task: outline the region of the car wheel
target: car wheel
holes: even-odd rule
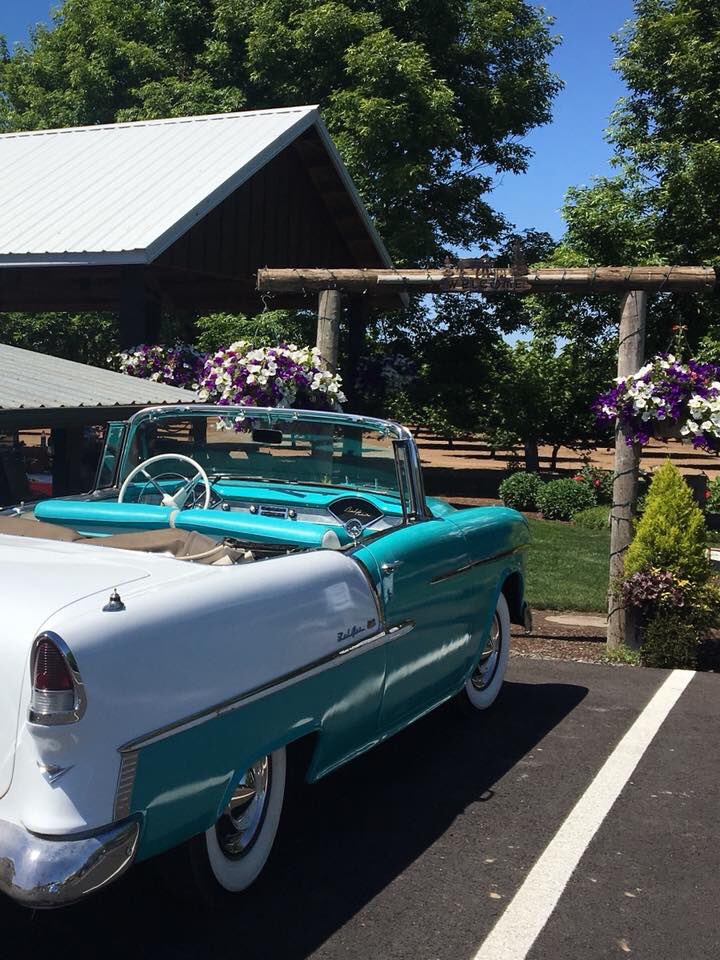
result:
[[[280,749],[262,758],[247,770],[236,787],[231,799],[218,821],[204,833],[190,841],[188,845],[195,888],[207,899],[213,899],[224,892],[235,893],[245,890],[257,879],[264,867],[272,849],[280,821],[285,790],[286,768],[285,749]]]
[[[501,592],[491,624],[488,640],[475,669],[460,695],[460,701],[472,712],[489,708],[496,698],[504,680],[509,654],[510,630],[510,619],[507,601]]]

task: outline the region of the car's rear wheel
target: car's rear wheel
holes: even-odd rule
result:
[[[504,680],[509,654],[510,630],[510,617],[506,599],[501,592],[494,613],[487,642],[473,673],[467,681],[460,695],[460,702],[471,712],[488,709],[495,700]]]
[[[248,769],[238,783],[230,801],[217,822],[209,829],[189,842],[188,846],[194,883],[199,893],[210,899],[225,893],[238,893],[248,888],[260,875],[271,852],[279,825],[285,789],[286,769],[285,749],[280,749],[259,760]]]

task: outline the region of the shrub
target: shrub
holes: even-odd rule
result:
[[[705,583],[710,575],[710,566],[706,554],[706,535],[703,514],[694,502],[691,491],[671,462],[667,461],[655,474],[646,498],[643,514],[637,526],[635,537],[626,554],[625,563],[625,576],[657,569],[670,571],[678,577],[697,583]]]
[[[599,504],[609,504],[612,502],[614,474],[612,471],[592,466],[588,463],[585,463],[581,471],[574,477],[575,481],[584,483],[591,487],[595,492]]]
[[[609,523],[610,511],[608,505],[598,505],[582,510],[574,515],[573,522],[584,529],[597,530],[609,529]]]
[[[537,504],[544,519],[571,520],[578,513],[590,507],[595,506],[597,502],[596,495],[593,489],[584,483],[580,483],[570,478],[551,481],[543,485],[537,497]]]
[[[640,660],[642,664],[649,667],[694,669],[696,665],[698,644],[698,633],[697,626],[687,615],[685,611],[664,610],[662,615],[652,618],[645,628],[640,651]]]
[[[705,506],[706,512],[711,513],[720,513],[720,477],[717,477],[710,481],[708,485]]]
[[[505,505],[518,510],[536,510],[538,496],[544,484],[537,473],[522,471],[518,471],[505,478],[499,486],[499,494]]]

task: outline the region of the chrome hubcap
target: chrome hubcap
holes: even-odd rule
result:
[[[239,859],[248,853],[257,838],[265,818],[271,780],[271,762],[269,757],[265,757],[248,769],[239,782],[222,816],[215,827],[220,846],[226,856],[232,859]]]
[[[492,681],[496,672],[500,656],[502,641],[502,636],[499,618],[496,612],[494,615],[487,644],[481,656],[477,667],[471,678],[471,683],[476,690],[484,690]]]

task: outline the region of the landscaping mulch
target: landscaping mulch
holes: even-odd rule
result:
[[[512,637],[509,655],[520,657],[545,660],[556,659],[580,662],[601,662],[606,654],[604,629],[595,626],[562,624],[550,622],[547,618],[553,616],[569,617],[568,611],[533,610],[533,632],[527,635],[522,627],[515,625],[511,629]]]

